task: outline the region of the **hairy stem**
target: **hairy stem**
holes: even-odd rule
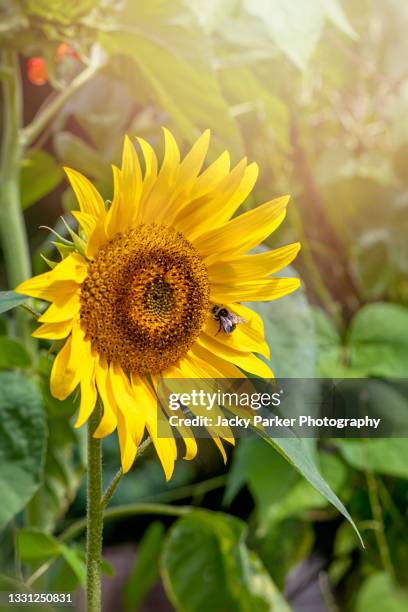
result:
[[[100,502],[102,493],[102,453],[101,440],[93,437],[96,428],[100,420],[101,414],[101,409],[99,403],[88,421],[88,450],[87,505],[87,515],[86,519],[87,537],[86,557],[87,579],[86,585],[87,601],[87,608],[88,612],[99,612],[101,609],[101,569],[102,547],[103,523],[103,514],[102,507]]]

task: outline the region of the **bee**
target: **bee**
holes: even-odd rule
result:
[[[246,322],[246,320],[235,313],[222,306],[214,305],[211,311],[212,315],[215,320],[219,322],[219,328],[216,335],[222,330],[227,334],[232,333],[236,328],[237,324]]]

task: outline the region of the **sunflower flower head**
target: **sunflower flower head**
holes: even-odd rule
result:
[[[63,400],[80,386],[80,405],[76,426],[80,427],[88,420],[99,398],[103,405],[103,415],[94,435],[102,438],[117,429],[123,470],[129,471],[146,430],[152,439],[168,479],[172,474],[177,456],[177,446],[169,428],[166,438],[157,434],[157,383],[159,378],[244,378],[246,372],[261,378],[273,377],[271,370],[256,354],[270,357],[260,316],[240,302],[273,300],[294,291],[299,285],[299,279],[271,276],[294,260],[300,247],[297,243],[259,254],[249,254],[284,220],[288,196],[277,198],[241,215],[234,215],[252,190],[257,178],[257,166],[243,160],[231,169],[227,152],[202,171],[209,144],[209,131],[205,131],[182,161],[174,136],[164,128],[165,152],[160,168],[154,151],[148,142],[139,137],[138,142],[143,158],[143,173],[135,148],[129,138],[125,138],[121,168],[113,167],[114,190],[112,202],[108,210],[100,194],[89,180],[71,168],[66,171],[79,203],[79,210],[72,213],[78,223],[80,236],[72,233],[73,243],[56,243],[64,258],[47,272],[22,283],[15,291],[52,303],[39,319],[41,326],[32,334],[38,338],[65,341],[54,362],[50,382],[52,396]],[[221,330],[215,312],[221,306],[240,320],[231,333]],[[225,459],[223,441],[234,442],[231,430],[211,428],[209,432]],[[191,431],[183,426],[186,460],[196,456],[197,445]]]

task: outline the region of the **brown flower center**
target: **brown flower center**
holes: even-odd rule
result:
[[[143,224],[125,234],[118,234],[98,251],[96,259],[89,264],[88,275],[81,287],[81,319],[95,349],[110,362],[118,363],[127,372],[143,374],[157,374],[178,362],[188,351],[200,333],[209,311],[209,285],[207,271],[196,250],[181,234],[169,227]]]

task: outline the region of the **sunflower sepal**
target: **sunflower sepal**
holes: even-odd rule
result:
[[[51,260],[46,257],[41,253],[40,256],[45,263],[52,269],[56,267],[56,264],[57,266],[59,262],[55,262]]]
[[[70,226],[68,224],[62,216],[61,218],[62,220],[70,236],[71,236],[72,242],[74,246],[74,250],[76,251],[84,257],[85,257],[86,246],[86,242],[84,238],[80,237],[80,235],[74,232]]]

